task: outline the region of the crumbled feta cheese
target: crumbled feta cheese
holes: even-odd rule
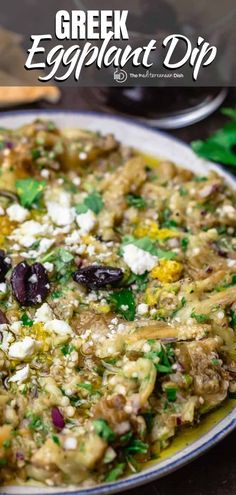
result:
[[[133,273],[141,275],[147,271],[152,270],[158,261],[158,257],[153,255],[148,252],[143,250],[132,244],[127,244],[123,249],[123,257],[125,262],[129,267]]]
[[[77,439],[74,437],[68,437],[64,439],[63,445],[64,449],[69,450],[75,450],[77,447]]]
[[[13,221],[21,223],[25,221],[28,217],[29,215],[29,211],[20,205],[16,203],[17,204],[13,204],[7,208],[6,212],[10,220]]]
[[[72,235],[67,236],[65,240],[65,242],[67,245],[71,245],[76,244],[80,242],[80,236],[79,232],[74,230],[71,234]]]
[[[2,334],[1,349],[2,350],[5,352],[7,352],[10,345],[14,340],[14,336],[9,332],[7,330],[9,325],[3,324],[1,326],[0,324],[0,329]]]
[[[63,320],[54,319],[50,321],[47,321],[45,324],[45,329],[49,331],[51,331],[59,335],[64,335],[73,334],[73,331],[71,327],[68,323]]]
[[[72,179],[72,183],[76,186],[79,186],[81,184],[81,180],[79,176],[77,176]]]
[[[87,153],[82,151],[82,152],[79,153],[79,157],[81,160],[85,160],[87,157]]]
[[[149,308],[147,304],[143,303],[142,303],[138,305],[137,310],[137,311],[139,315],[143,315],[147,314]]]
[[[96,224],[96,219],[95,215],[92,210],[89,209],[86,213],[83,213],[76,216],[76,219],[77,223],[81,230],[81,232],[85,234],[90,232],[94,227]]]
[[[20,321],[15,321],[17,322],[13,322],[11,325],[11,327],[10,327],[12,332],[14,333],[18,333],[22,326],[22,322]]]
[[[148,345],[148,342],[144,342],[146,343],[144,344],[142,349],[144,353],[147,353],[151,351],[151,347],[149,343]]]
[[[221,320],[224,319],[225,316],[224,311],[219,311],[217,314],[217,318]]]
[[[23,223],[22,224],[19,228],[15,229],[14,233],[13,234],[10,238],[15,240],[25,247],[30,247],[37,240],[37,236],[42,236],[48,233],[50,233],[50,226],[46,224],[40,224],[39,222],[32,220],[30,220]]]
[[[26,380],[28,378],[30,369],[28,363],[27,365],[18,370],[9,380],[9,382],[22,382]]]
[[[42,177],[47,179],[47,177],[48,179],[50,175],[50,171],[47,169],[42,169],[40,173],[40,174]]]
[[[37,255],[40,255],[46,253],[49,249],[54,243],[54,240],[52,239],[43,238],[40,242],[38,252],[37,250]]]
[[[43,303],[41,307],[36,310],[34,321],[37,322],[41,322],[45,323],[54,319],[54,315],[52,310],[50,306],[47,303]]]
[[[192,255],[195,256],[199,255],[200,253],[200,248],[198,247],[194,248],[192,251]]]
[[[236,211],[236,210],[232,205],[228,204],[224,205],[216,211],[220,212],[219,213],[221,217],[228,217],[230,219],[235,219]]]
[[[7,284],[5,283],[0,283],[0,293],[6,293],[7,289]]]
[[[44,262],[46,263],[43,263],[43,265],[48,272],[52,272],[54,268],[54,267],[53,263],[48,262]]]
[[[75,217],[75,213],[74,209],[59,203],[52,201],[47,203],[47,208],[48,214],[53,223],[59,226],[65,226],[69,225],[74,222]]]
[[[91,245],[90,244],[87,248],[87,252],[89,256],[93,256],[95,253],[95,246]]]
[[[38,342],[30,337],[25,337],[22,341],[18,341],[12,344],[9,349],[8,353],[10,357],[17,359],[25,359],[25,358],[30,356],[34,353],[38,346]]]
[[[6,215],[5,214],[5,213],[4,209],[0,206],[0,216]]]
[[[232,267],[236,264],[236,260],[232,259],[228,259],[227,262],[228,267]]]

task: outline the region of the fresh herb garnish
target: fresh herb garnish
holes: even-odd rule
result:
[[[52,439],[55,444],[59,446],[60,446],[60,440],[58,436],[56,435],[52,435]]]
[[[124,447],[124,452],[127,454],[135,455],[136,454],[146,454],[148,451],[148,444],[145,443],[141,440],[137,438],[132,438],[130,442],[127,446]]]
[[[102,197],[98,192],[94,191],[85,198],[84,201],[76,206],[76,212],[79,214],[86,213],[89,209],[91,210],[96,214],[97,214],[102,210],[104,205],[103,202]]]
[[[75,346],[72,344],[67,343],[63,345],[60,349],[63,355],[65,356],[69,355],[75,350]]]
[[[226,165],[236,166],[236,154],[234,150],[234,146],[236,145],[236,126],[235,109],[228,108],[226,109],[222,109],[222,113],[228,116],[231,120],[231,122],[226,123],[223,127],[214,133],[207,139],[205,141],[201,140],[194,141],[191,143],[194,151],[200,156],[208,159],[214,161],[222,163]]]
[[[144,198],[138,195],[130,194],[127,197],[127,203],[129,206],[133,206],[139,209],[145,208],[146,206],[146,202]]]
[[[56,279],[61,281],[59,282],[66,282],[70,279],[71,275],[75,268],[74,261],[74,257],[70,252],[63,248],[58,248],[53,251],[45,256],[42,261],[45,262],[52,262],[56,271]]]
[[[27,416],[31,419],[30,420],[28,427],[32,430],[34,430],[38,431],[44,429],[44,425],[42,420],[39,416],[34,414],[31,414]]]
[[[172,387],[168,386],[165,390],[167,397],[169,402],[174,402],[176,399],[177,393],[177,389],[176,387]]]
[[[189,241],[189,239],[185,237],[186,238],[182,238],[180,244],[183,252],[187,252],[186,251],[188,247]]]
[[[169,344],[167,345],[161,345],[161,348],[157,350],[153,348],[143,356],[147,357],[145,358],[152,360],[156,368],[159,373],[167,374],[172,372],[172,363],[175,359],[175,355],[173,347]],[[156,343],[150,340],[148,342],[151,346]]]
[[[114,306],[115,311],[121,314],[125,319],[129,321],[133,321],[135,317],[136,307],[136,305],[134,295],[131,289],[123,289],[121,290],[113,293],[109,295],[108,300],[109,304],[110,302],[112,306]]]
[[[118,478],[124,473],[125,467],[126,466],[125,463],[121,463],[117,464],[115,468],[114,468],[106,475],[105,480],[106,481],[110,482],[114,481]]]
[[[193,318],[199,323],[205,323],[209,322],[209,316],[205,314],[198,314],[193,311],[191,314],[191,318]]]
[[[104,419],[97,419],[93,421],[93,426],[96,433],[107,442],[112,442],[115,438],[115,434],[108,424]]]
[[[28,179],[21,179],[16,181],[16,190],[20,200],[21,205],[28,208],[32,206],[34,204],[33,203],[37,202],[40,198],[46,185],[46,181],[39,181],[35,179],[31,178],[26,178]]]
[[[78,384],[78,388],[79,388],[83,389],[87,391],[88,391],[91,395],[94,391],[93,387],[91,383],[82,382]]]
[[[33,322],[26,313],[24,313],[21,318],[21,323],[22,321],[23,326],[30,327],[31,327],[33,326]]]

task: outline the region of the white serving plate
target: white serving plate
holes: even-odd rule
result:
[[[205,176],[210,170],[214,170],[223,175],[231,186],[235,188],[235,178],[223,170],[220,166],[204,160],[195,155],[191,148],[182,142],[161,132],[153,130],[146,126],[124,118],[91,112],[56,111],[30,111],[8,112],[0,114],[0,127],[14,128],[28,123],[37,118],[53,120],[61,128],[69,128],[78,127],[104,133],[113,133],[123,144],[130,145],[147,154],[171,160],[177,164]],[[223,438],[236,427],[236,407],[232,408],[222,409],[222,415],[218,417],[203,431],[199,429],[199,435],[195,436],[194,440],[180,448],[172,449],[170,455],[165,456],[140,472],[124,479],[90,488],[66,487],[61,488],[41,487],[33,487],[7,486],[0,488],[0,495],[13,494],[17,495],[56,494],[65,495],[69,494],[88,495],[106,495],[136,487],[161,477],[177,469],[203,453]]]

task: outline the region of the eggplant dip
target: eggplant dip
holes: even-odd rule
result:
[[[235,192],[228,187],[223,178],[213,172],[206,176],[199,176],[172,163],[160,160],[155,167],[150,165],[148,158],[129,148],[123,146],[111,135],[104,136],[79,129],[59,131],[53,122],[38,121],[16,130],[0,129],[0,368],[1,372],[0,399],[0,476],[2,484],[71,485],[91,486],[104,481],[112,481],[139,470],[149,461],[157,458],[183,426],[191,426],[201,420],[201,416],[222,404],[227,397],[236,397],[236,246],[235,231],[236,223]]]

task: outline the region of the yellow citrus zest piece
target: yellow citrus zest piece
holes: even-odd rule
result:
[[[178,231],[173,230],[166,228],[161,229],[156,222],[151,221],[145,224],[141,224],[135,229],[134,234],[135,237],[140,238],[147,236],[151,239],[160,241],[169,238],[173,237],[177,237],[179,235]]]
[[[177,261],[161,259],[159,265],[153,268],[150,274],[152,278],[160,280],[163,283],[169,283],[174,282],[180,279],[183,269],[183,265],[179,262]]]

